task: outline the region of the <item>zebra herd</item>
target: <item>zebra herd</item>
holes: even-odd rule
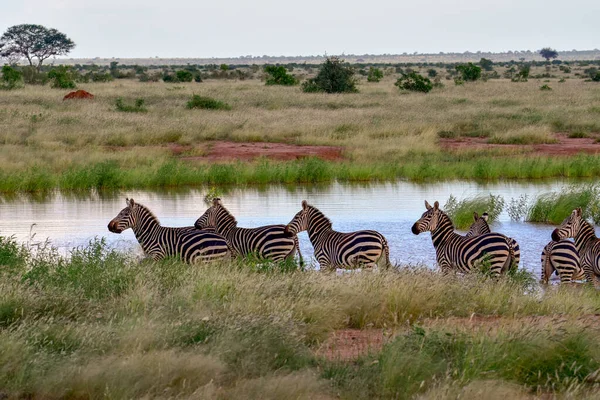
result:
[[[344,233],[333,230],[331,221],[317,208],[302,200],[302,208],[287,225],[271,225],[255,228],[239,228],[235,218],[223,205],[220,199],[215,198],[209,208],[197,220],[193,226],[177,228],[162,226],[156,216],[146,207],[128,198],[127,205],[108,225],[109,232],[118,233],[131,228],[146,255],[156,260],[174,256],[188,263],[211,261],[251,254],[261,260],[281,261],[294,258],[297,251],[302,264],[297,233],[307,231],[321,270],[334,270],[338,268],[375,268],[382,259],[385,269],[391,266],[388,242],[378,231],[366,230]],[[474,221],[466,235],[457,233],[449,216],[440,209],[437,201],[432,206],[425,200],[426,210],[411,228],[415,235],[430,231],[438,265],[443,273],[472,271],[483,266],[488,266],[492,275],[497,276],[517,267],[520,260],[520,248],[515,240],[499,233],[491,232],[487,214],[479,215],[474,212]],[[579,207],[552,233],[552,239],[542,251],[542,281],[547,283],[552,274],[556,273],[564,283],[585,278],[595,284],[600,284],[600,240],[596,237],[593,227],[583,219]]]

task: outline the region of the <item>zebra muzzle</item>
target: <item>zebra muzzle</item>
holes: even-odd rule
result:
[[[413,234],[418,235],[420,232],[416,223],[412,226],[411,230]]]
[[[113,220],[114,221],[109,222],[108,226],[108,230],[111,232],[116,233],[121,233],[121,230],[118,229],[118,225],[117,222]]]

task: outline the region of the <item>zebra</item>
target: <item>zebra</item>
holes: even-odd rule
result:
[[[562,283],[567,283],[573,280],[580,280],[585,278],[584,272],[581,266],[580,258],[575,243],[566,239],[558,241],[551,240],[544,248],[541,254],[542,271],[541,276],[541,282],[547,284],[550,277],[555,271],[558,275]]]
[[[295,236],[300,232],[306,230],[314,250],[315,257],[319,263],[322,271],[330,271],[339,268],[353,268],[360,266],[372,268],[377,266],[377,261],[384,257],[386,268],[391,266],[389,255],[389,246],[384,236],[378,232],[371,230],[365,230],[347,233],[338,232],[332,229],[332,223],[323,213],[303,200],[301,209],[285,228],[286,235]]]
[[[236,218],[223,206],[220,198],[214,198],[211,206],[206,210],[202,216],[198,218],[194,225],[198,229],[206,229],[213,230],[224,237],[227,241],[234,255],[243,256],[250,254],[254,255],[260,259],[268,259],[276,262],[293,258],[297,250],[302,264],[302,256],[300,252],[298,239],[296,235],[289,237],[284,233],[285,225],[271,225],[254,228],[238,228]]]
[[[599,283],[600,269],[600,240],[596,235],[593,226],[582,217],[582,208],[576,208],[562,223],[561,225],[552,232],[552,240],[557,242],[563,239],[572,238],[575,240],[575,246],[580,256],[581,268],[583,269],[586,279],[597,287]]]
[[[437,261],[443,273],[447,274],[452,271],[469,272],[483,263],[489,262],[492,275],[498,276],[508,268],[512,261],[511,252],[507,237],[498,233],[489,233],[477,236],[469,237],[462,236],[454,231],[454,227],[449,217],[439,207],[439,202],[435,202],[433,207],[425,200],[426,212],[412,225],[412,231],[415,235],[429,231],[431,235],[436,254]]]
[[[491,233],[491,230],[489,226],[488,221],[489,216],[488,213],[483,213],[480,217],[477,212],[474,212],[473,219],[474,217],[474,221],[465,236],[470,237],[477,236],[483,234]],[[509,243],[512,252],[511,256],[513,261],[512,262],[512,266],[516,268],[520,262],[520,247],[518,243],[515,239],[508,237]]]
[[[216,233],[198,230],[194,226],[177,228],[171,227],[162,227],[156,216],[146,207],[136,202],[132,199],[126,199],[127,205],[117,216],[108,223],[108,231],[119,234],[128,228],[132,229],[145,254],[157,261],[169,257],[176,257],[188,263],[194,263],[200,261],[208,261],[221,259],[232,255],[225,239]]]

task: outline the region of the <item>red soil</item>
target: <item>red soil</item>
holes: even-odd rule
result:
[[[535,155],[566,156],[574,155],[580,153],[595,154],[600,152],[600,143],[596,143],[596,138],[569,138],[563,134],[559,134],[555,136],[559,143],[549,144],[519,145],[505,144],[493,144],[487,143],[488,138],[481,138],[463,137],[450,139],[444,138],[440,139],[439,143],[442,148],[450,150],[471,150],[508,149],[512,149],[521,151]]]
[[[212,161],[223,161],[240,160],[245,161],[254,159],[260,157],[265,157],[280,160],[293,160],[308,157],[316,157],[327,160],[337,160],[342,159],[342,147],[330,146],[303,146],[280,143],[258,142],[238,142],[216,141],[209,144],[208,154],[204,156],[194,157],[181,157],[185,160]]]
[[[363,330],[355,329],[344,329],[335,331],[330,336],[321,346],[316,352],[317,356],[322,356],[333,361],[351,361],[365,355],[378,353],[389,340],[390,336],[385,333],[383,329],[367,329]]]
[[[65,96],[64,96],[63,100],[72,99],[93,99],[94,95],[86,91],[82,90],[76,90],[78,91],[71,92]]]

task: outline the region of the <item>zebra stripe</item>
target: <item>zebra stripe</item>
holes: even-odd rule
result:
[[[575,241],[575,246],[579,254],[581,266],[588,281],[592,282],[597,287],[600,283],[599,277],[600,275],[600,239],[597,238],[593,226],[582,218],[582,208],[577,208],[565,219],[561,225],[552,232],[552,240],[557,241],[568,238],[573,238]]]
[[[284,233],[285,225],[271,225],[254,228],[238,228],[236,219],[222,204],[220,199],[215,198],[211,207],[207,209],[204,213],[195,223],[196,229],[207,229],[212,230],[221,235],[227,240],[234,255],[244,256],[250,254],[254,255],[260,259],[268,259],[274,261],[278,261],[293,258],[297,250],[302,264],[302,257],[299,248],[299,244],[297,236],[289,237]]]
[[[108,225],[109,232],[120,233],[129,228],[132,229],[145,254],[158,261],[167,257],[176,257],[188,263],[221,259],[231,255],[226,240],[221,236],[213,232],[201,231],[193,227],[174,228],[170,227],[162,227],[154,214],[146,207],[136,202],[132,199],[127,199],[127,205]]]
[[[354,268],[360,266],[371,268],[377,266],[377,261],[384,257],[386,268],[391,265],[389,258],[389,247],[386,238],[378,232],[370,230],[365,230],[347,233],[338,232],[332,229],[332,225],[329,219],[315,207],[309,206],[305,199],[302,203],[302,210],[298,212],[285,228],[286,233],[291,236],[306,230],[314,249],[315,257],[319,263],[321,270],[334,270],[338,268]]]
[[[555,271],[560,278],[561,283],[567,283],[573,280],[580,280],[585,278],[584,273],[581,267],[579,254],[575,245],[571,240],[551,241],[545,246],[541,254],[542,271],[541,276],[541,281],[547,284],[549,279]]]
[[[413,234],[417,235],[423,232],[430,231],[438,264],[444,273],[449,273],[450,271],[469,272],[483,263],[489,263],[491,273],[497,276],[506,270],[511,261],[511,250],[506,236],[496,233],[489,233],[472,237],[467,237],[460,235],[454,231],[454,227],[450,219],[439,207],[439,202],[435,202],[433,207],[425,200],[426,211],[415,223],[412,228]]]
[[[471,237],[489,233],[492,233],[488,223],[488,213],[483,213],[480,217],[477,212],[474,212],[474,222],[470,227],[468,232],[466,233],[465,237]],[[511,249],[512,267],[517,268],[520,262],[520,247],[518,243],[515,239],[508,237],[508,243]]]

